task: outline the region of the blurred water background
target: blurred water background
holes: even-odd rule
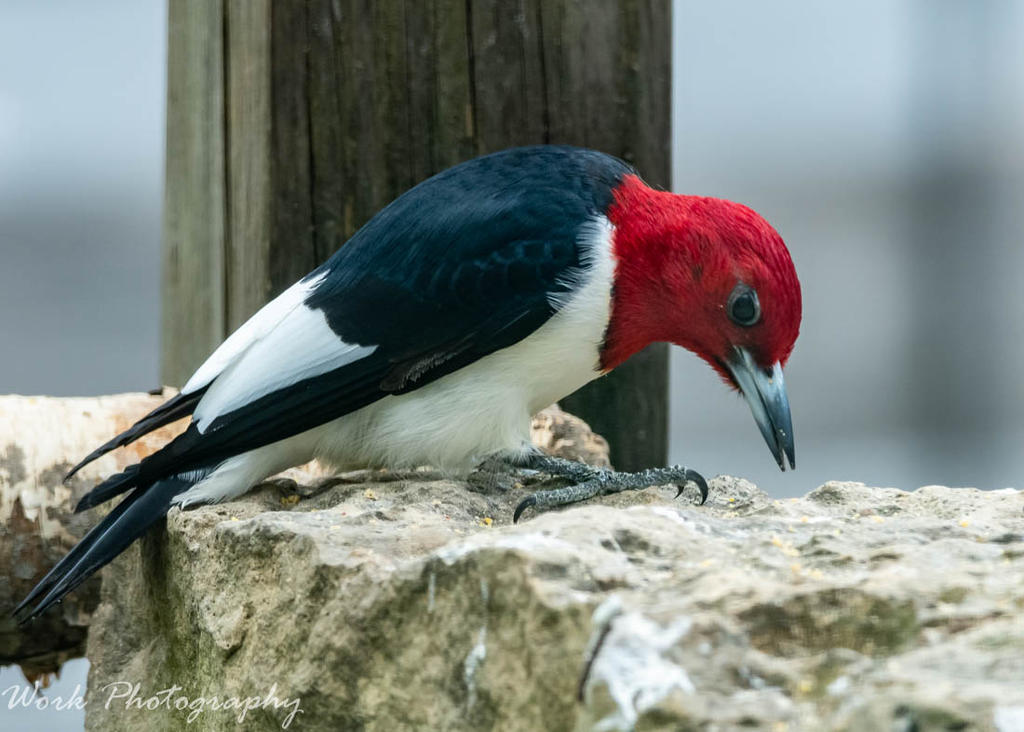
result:
[[[671,458],[709,474],[742,474],[777,497],[803,493],[831,478],[906,488],[932,483],[996,488],[1024,483],[1024,379],[1024,286],[1024,4],[983,0],[866,0],[856,3],[674,1],[673,175],[675,191],[731,198],[749,204],[769,219],[786,239],[802,280],[805,310],[802,334],[786,374],[795,421],[798,470],[780,474],[739,397],[730,394],[704,364],[685,352],[673,353]],[[165,9],[161,0],[0,1],[0,393],[84,395],[148,389],[158,384],[159,247],[163,168]],[[5,729],[81,729],[80,713],[9,710],[0,696],[0,721]],[[72,662],[50,694],[67,694],[84,681],[86,662]],[[16,668],[0,670],[0,691],[22,679]]]

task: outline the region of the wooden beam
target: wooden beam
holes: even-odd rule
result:
[[[226,229],[223,12],[220,0],[173,0],[168,7],[168,52],[165,210],[163,232],[162,307],[162,373],[172,382],[180,385],[225,336],[225,279]]]

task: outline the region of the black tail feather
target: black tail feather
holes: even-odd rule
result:
[[[118,555],[153,524],[167,513],[175,496],[192,486],[200,476],[193,474],[187,477],[173,477],[158,481],[151,486],[138,488],[121,502],[102,520],[49,572],[13,611],[20,623],[26,623],[56,603]],[[36,605],[29,610],[29,606],[41,596]]]
[[[207,387],[185,394],[179,394],[158,407],[137,422],[131,427],[96,449],[70,470],[64,479],[68,480],[87,464],[119,447],[132,443],[140,437],[160,427],[192,414],[207,388]]]
[[[14,610],[13,614],[18,615],[50,589],[70,567],[74,565],[89,548],[96,542],[103,532],[119,519],[135,500],[136,496],[134,493],[119,504],[81,539],[36,585]]]
[[[78,513],[98,505],[139,485],[140,479],[140,464],[135,464],[127,468],[124,472],[115,474],[96,486],[81,498],[73,511]]]

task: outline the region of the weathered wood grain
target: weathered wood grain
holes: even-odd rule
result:
[[[570,143],[601,149],[636,164],[649,183],[667,187],[669,175],[670,91],[670,3],[658,0],[226,0],[221,21],[199,29],[195,0],[172,0],[171,77],[191,79],[200,72],[195,49],[200,47],[216,67],[215,50],[224,48],[219,70],[205,67],[207,85],[182,86],[169,100],[168,128],[191,161],[200,160],[209,168],[215,152],[221,161],[221,198],[198,200],[196,169],[168,166],[168,200],[176,201],[176,216],[168,215],[168,259],[199,250],[188,273],[168,267],[165,274],[164,380],[180,384],[217,342],[270,298],[336,250],[378,210],[417,182],[464,159],[519,144]],[[667,348],[655,347],[565,401],[610,438],[614,464],[627,469],[664,463],[667,456]],[[210,227],[219,214],[220,238],[201,234],[184,244],[180,221],[199,221]],[[223,120],[220,124],[198,125],[197,120]]]
[[[275,295],[306,274],[322,261],[316,250],[312,192],[313,188],[311,151],[308,58],[308,14],[305,2],[276,2],[271,4],[270,73],[271,94],[269,112],[271,116],[269,162],[271,169],[272,216],[269,243],[269,295]]]
[[[272,191],[275,186],[271,179],[271,97],[270,0],[227,0],[225,17],[227,106],[225,130],[227,156],[227,247],[225,284],[227,309],[226,328],[229,333],[247,320],[271,295],[271,238],[275,214]]]
[[[226,334],[225,312],[226,198],[225,182],[223,9],[220,0],[173,0],[168,9],[168,48],[166,164],[162,292],[162,371],[171,383],[181,384]]]

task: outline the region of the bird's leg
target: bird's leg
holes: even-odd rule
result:
[[[618,472],[532,451],[525,455],[512,458],[499,455],[487,462],[492,466],[497,463],[565,478],[572,481],[571,485],[551,490],[537,492],[522,500],[515,510],[513,519],[517,522],[526,508],[542,509],[566,505],[626,490],[637,490],[660,485],[678,485],[677,498],[683,491],[685,484],[692,481],[700,489],[702,505],[708,496],[708,484],[698,472],[683,467],[654,468],[634,473]]]

